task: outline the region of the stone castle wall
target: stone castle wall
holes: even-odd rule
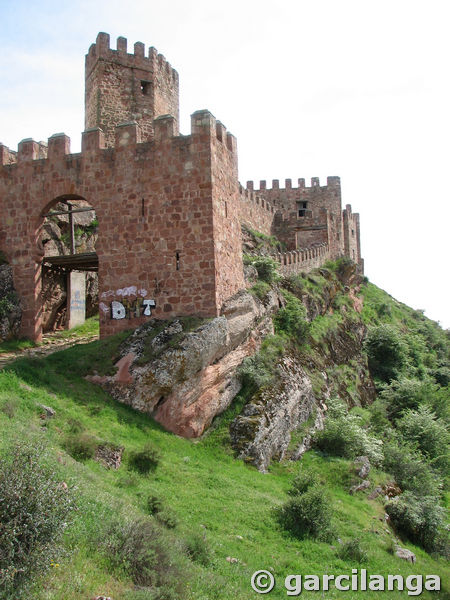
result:
[[[31,140],[20,142],[16,164],[9,161],[10,151],[2,147],[0,155],[7,160],[0,167],[0,194],[3,218],[0,227],[0,243],[13,270],[14,281],[23,305],[22,334],[37,339],[41,331],[41,264],[43,256],[40,235],[45,213],[60,199],[85,199],[95,209],[99,223],[99,235],[96,247],[99,263],[100,326],[102,336],[125,328],[136,327],[150,315],[142,313],[144,300],[154,301],[155,307],[151,311],[156,318],[194,314],[213,317],[220,312],[221,302],[244,285],[239,235],[237,169],[234,138],[222,128],[218,137],[215,119],[208,111],[201,111],[192,115],[192,133],[188,136],[175,136],[176,126],[174,117],[161,117],[153,121],[154,137],[152,142],[140,143],[138,125],[130,124],[116,127],[114,148],[106,148],[103,131],[93,128],[83,134],[81,154],[70,154],[70,139],[61,133],[48,140],[48,158],[40,158],[39,144]],[[113,300],[131,307],[133,318],[113,319],[111,309]],[[140,307],[140,316],[136,318],[136,301]]]
[[[274,207],[266,200],[251,190],[239,186],[239,193],[240,197],[239,210],[241,223],[245,224],[252,229],[268,235],[272,235],[276,211]]]
[[[165,318],[184,315],[214,316],[219,314],[225,301],[244,286],[242,255],[241,223],[267,235],[276,235],[289,251],[277,257],[283,273],[304,271],[346,254],[361,266],[359,215],[353,214],[349,205],[342,211],[339,177],[328,177],[325,187],[314,177],[309,188],[301,178],[295,188],[288,179],[283,189],[275,179],[269,189],[263,180],[257,192],[249,181],[245,190],[239,183],[236,139],[207,111],[198,111],[191,116],[191,135],[179,135],[179,75],[153,47],[146,57],[144,44],[136,42],[133,54],[128,54],[126,38],[118,37],[116,49],[110,49],[109,34],[100,33],[86,56],[85,131],[82,136],[82,151],[71,155],[69,137],[56,133],[46,144],[28,139],[21,141],[17,153],[0,144],[0,245],[12,267],[15,286],[21,298],[22,312],[21,335],[39,339],[42,331],[42,265],[44,253],[41,237],[45,214],[61,200],[85,200],[93,207],[99,222],[96,249],[99,273],[100,332],[102,336],[138,326],[150,316]]]

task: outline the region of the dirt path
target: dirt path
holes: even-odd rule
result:
[[[63,350],[78,344],[85,344],[98,339],[98,335],[77,336],[66,338],[58,338],[58,334],[43,335],[43,341],[39,346],[0,354],[0,370],[20,357],[43,357],[58,351]]]

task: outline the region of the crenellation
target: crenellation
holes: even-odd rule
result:
[[[47,154],[49,160],[55,160],[66,155],[70,154],[70,138],[66,134],[62,133],[58,133],[52,135],[48,140],[48,156]]]
[[[235,136],[229,132],[227,132],[226,139],[226,144],[229,151],[235,154],[237,153],[237,140]]]
[[[170,139],[176,136],[177,132],[176,129],[176,123],[175,118],[171,115],[162,115],[153,120],[155,142],[161,142],[164,140]]]
[[[21,141],[18,146],[17,161],[19,163],[33,160],[37,160],[41,158],[40,153],[40,144],[31,138],[26,138]]]
[[[108,55],[110,48],[110,34],[103,32],[99,32],[96,39],[96,47],[97,53],[99,57]]]
[[[102,149],[106,148],[104,132],[99,127],[95,127],[84,131],[82,134],[82,141],[81,145],[82,153],[97,152]]]
[[[127,38],[120,36],[117,39],[116,44],[116,48],[119,54],[127,54]]]
[[[0,143],[0,167],[4,165],[8,165],[15,164],[17,161],[17,152],[13,151],[12,151],[6,146]]]
[[[340,177],[338,176],[328,176],[327,179],[327,186],[335,186],[340,187]]]
[[[227,133],[226,128],[220,121],[216,121],[216,136],[218,140],[224,143],[226,142],[226,137]]]
[[[145,59],[145,44],[141,42],[137,41],[139,42],[135,42],[134,47],[134,56],[139,59]]]
[[[116,125],[115,132],[115,146],[116,151],[125,147],[135,146],[142,141],[141,140],[140,130],[137,123],[134,121],[130,121],[132,122],[127,122]]]

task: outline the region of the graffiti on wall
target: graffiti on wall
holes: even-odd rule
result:
[[[116,319],[131,318],[143,316],[151,316],[151,308],[156,306],[155,301],[150,299],[137,299],[132,301],[124,299],[123,301],[111,301],[111,318]]]
[[[101,298],[106,300],[109,297],[121,297],[121,301],[113,300],[107,303],[102,301],[99,306],[103,313],[115,320],[137,318],[143,316],[148,317],[152,315],[152,310],[156,305],[156,300],[144,298],[147,294],[147,290],[143,289],[138,290],[136,286],[131,286],[115,290],[110,290],[102,293]]]

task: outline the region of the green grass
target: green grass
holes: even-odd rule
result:
[[[287,460],[273,464],[265,475],[233,456],[228,428],[247,400],[250,388],[244,388],[224,414],[216,418],[210,430],[199,440],[189,441],[166,432],[147,415],[140,414],[112,399],[104,390],[84,379],[88,373],[113,374],[120,347],[130,331],[54,353],[44,358],[20,358],[0,373],[0,452],[6,451],[15,439],[40,438],[48,442],[53,470],[77,493],[79,507],[74,524],[66,533],[67,553],[42,581],[37,581],[30,596],[35,600],[78,600],[102,594],[116,599],[139,600],[132,583],[122,572],[113,569],[101,549],[102,526],[117,518],[148,515],[148,497],[157,497],[166,513],[175,517],[177,527],[166,531],[177,560],[182,567],[186,600],[251,600],[259,596],[250,589],[250,577],[255,570],[268,569],[275,575],[278,584],[268,597],[276,599],[287,598],[283,583],[287,574],[349,574],[352,568],[367,568],[370,574],[439,574],[444,587],[449,579],[450,570],[444,559],[434,558],[410,542],[399,542],[417,555],[415,566],[391,555],[393,534],[384,522],[383,497],[370,501],[365,493],[348,494],[349,487],[356,483],[352,462],[309,450],[298,464]],[[331,366],[327,362],[327,346],[355,316],[338,283],[339,265],[289,279],[287,288],[298,297],[306,293],[318,306],[331,301],[330,310],[311,321],[309,342],[295,348],[311,378],[315,394],[324,395],[325,371],[347,397],[357,401],[358,374],[356,362]],[[368,325],[387,323],[396,326],[407,341],[411,363],[422,363],[432,370],[444,360],[446,334],[420,313],[402,305],[370,283],[360,290],[365,301],[361,319]],[[329,544],[308,539],[299,541],[281,529],[274,509],[286,502],[293,481],[300,468],[316,472],[331,494],[335,537]],[[126,448],[120,470],[107,470],[92,459],[77,462],[66,453],[67,439],[76,431],[101,442]],[[258,362],[249,365],[257,376],[259,367],[271,371],[280,354],[292,345],[286,336],[266,337]],[[150,443],[161,457],[155,470],[145,475],[129,468],[129,458]],[[333,588],[325,594],[303,591],[302,598],[406,598],[406,592],[339,592]],[[211,551],[206,565],[190,560],[183,548],[194,536],[204,537]],[[368,555],[367,563],[361,566],[341,557],[339,538],[344,542],[357,539]],[[94,334],[98,325],[94,318],[78,329],[57,335],[69,338]],[[372,488],[393,478],[373,468],[369,475]],[[55,417],[42,423],[40,403],[56,409]],[[198,326],[203,322],[189,318],[182,321],[184,333]],[[422,592],[421,598],[449,598],[448,588],[439,593]],[[369,410],[356,407],[352,410],[367,424],[370,419]],[[293,434],[292,447],[312,423],[313,418]],[[176,333],[166,343],[174,348],[182,337]],[[260,284],[252,293],[263,295],[269,286]],[[149,343],[143,361],[155,358]],[[154,338],[166,325],[163,321],[151,332]],[[237,563],[227,561],[227,557],[237,558]]]
[[[54,334],[48,336],[48,338],[63,339],[81,337],[94,336],[99,334],[99,315],[94,316],[89,318],[82,324],[72,328],[59,331]]]
[[[44,437],[52,450],[55,470],[63,481],[76,488],[80,506],[75,523],[67,535],[66,544],[69,552],[42,582],[37,582],[32,597],[36,600],[76,600],[102,594],[125,599],[132,583],[119,573],[111,571],[103,556],[92,543],[92,533],[98,531],[98,521],[107,521],[117,515],[146,514],[146,500],[149,495],[157,496],[176,517],[178,524],[170,533],[174,544],[196,533],[204,534],[211,548],[211,562],[207,567],[191,562],[185,555],[179,559],[187,565],[186,598],[206,600],[251,599],[257,596],[250,588],[250,577],[257,569],[270,569],[279,582],[270,598],[286,598],[282,583],[287,574],[349,573],[355,565],[338,558],[339,542],[323,543],[311,540],[297,541],[281,530],[273,509],[284,502],[300,464],[287,461],[272,466],[266,475],[235,459],[230,449],[228,425],[240,409],[241,398],[216,421],[207,436],[194,442],[167,433],[150,418],[114,401],[100,388],[83,379],[84,374],[107,363],[106,354],[112,355],[123,339],[123,335],[55,353],[43,359],[20,359],[0,374],[0,429],[6,433],[0,441],[2,452],[16,437]],[[302,468],[316,470],[333,495],[334,527],[343,541],[357,537],[368,550],[369,560],[367,567],[372,573],[439,573],[444,581],[449,572],[443,560],[434,560],[420,548],[407,544],[415,553],[418,561],[414,566],[394,557],[386,550],[390,537],[381,521],[383,508],[380,500],[370,501],[362,494],[348,495],[351,464],[343,459],[327,458],[310,451],[302,459]],[[106,470],[92,459],[80,464],[68,456],[63,448],[72,420],[78,420],[86,432],[102,440],[125,447],[124,463],[118,471]],[[148,441],[158,448],[162,459],[154,473],[144,476],[127,470],[127,458],[131,452],[141,449]],[[53,406],[56,416],[46,423],[46,430],[42,432],[39,403]],[[405,594],[373,592],[363,596],[399,598]],[[373,486],[385,478],[384,473],[371,472]],[[326,598],[342,598],[341,593],[331,589]],[[348,592],[346,598],[363,597],[361,593]],[[6,414],[2,409],[7,402],[13,406]],[[237,557],[238,563],[227,562],[227,557]],[[318,594],[303,592],[303,596],[315,598]],[[445,597],[423,593],[422,598]]]
[[[28,348],[32,348],[37,346],[37,344],[31,340],[25,338],[21,339],[14,339],[6,341],[0,343],[0,354],[15,352],[27,349]]]
[[[47,343],[58,340],[66,340],[94,336],[98,336],[99,332],[99,317],[97,315],[86,319],[86,322],[69,330],[62,330],[45,336],[44,344]],[[24,338],[22,339],[14,339],[6,341],[0,343],[0,354],[5,353],[17,352],[31,348],[37,347],[42,344],[36,343],[29,339]]]

